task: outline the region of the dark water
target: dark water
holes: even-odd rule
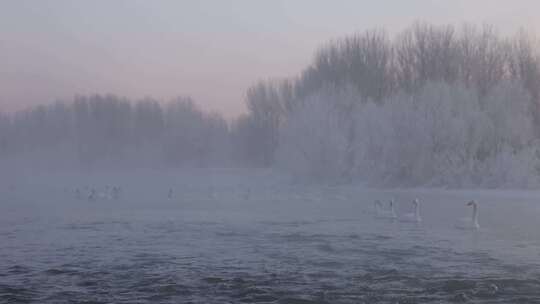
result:
[[[463,231],[452,228],[455,218],[469,214],[463,202],[471,193],[400,192],[354,191],[349,189],[317,190],[272,190],[253,193],[247,201],[233,191],[223,190],[211,198],[195,191],[173,200],[151,199],[151,195],[127,197],[119,201],[78,201],[56,192],[47,199],[37,199],[37,195],[5,195],[0,216],[0,303],[454,303],[540,303],[540,249],[537,229],[538,211],[533,194],[522,197],[497,193],[477,194],[487,202],[480,206],[480,231]],[[375,219],[370,210],[373,197],[387,198],[391,195],[400,203],[398,213],[408,211],[410,197],[421,196],[424,222],[420,225]]]

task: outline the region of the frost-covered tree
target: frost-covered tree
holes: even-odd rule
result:
[[[246,102],[250,119],[243,122],[251,128],[248,133],[245,139],[249,141],[250,149],[255,150],[254,155],[258,156],[258,164],[265,166],[269,166],[273,164],[275,150],[277,150],[279,130],[285,109],[282,96],[280,95],[279,90],[275,84],[271,82],[266,83],[262,82],[248,89]]]
[[[319,179],[339,179],[344,171],[348,144],[344,126],[337,107],[326,99],[329,95],[322,92],[308,97],[301,106],[290,113],[281,133],[278,154],[278,166],[290,170],[295,174],[301,176],[307,176]]]
[[[478,27],[466,25],[459,28],[449,25],[439,26],[417,23],[391,38],[383,30],[368,31],[329,42],[317,52],[312,63],[296,78],[290,79],[285,91],[282,87],[264,84],[251,90],[248,107],[253,107],[254,99],[260,112],[250,111],[237,123],[248,141],[244,141],[244,150],[262,158],[275,148],[276,136],[279,155],[277,166],[293,169],[294,173],[304,172],[307,177],[336,176],[350,181],[355,178],[378,184],[437,185],[450,185],[459,186],[476,185],[513,184],[512,178],[503,176],[503,169],[493,168],[494,164],[509,164],[509,159],[529,164],[515,167],[531,168],[525,176],[537,174],[535,149],[540,135],[540,64],[538,48],[535,38],[523,32],[505,38],[489,25]],[[268,124],[268,118],[257,113],[279,113],[276,124]],[[285,111],[272,111],[271,105],[281,106]],[[323,155],[331,154],[337,157],[330,162]],[[345,148],[340,146],[338,138],[344,139]],[[515,172],[509,175],[525,181]],[[264,143],[273,143],[270,150]]]
[[[489,90],[484,98],[464,84],[448,84],[444,82],[428,82],[421,90],[413,94],[402,91],[380,103],[357,101],[349,114],[345,116],[339,105],[352,103],[351,91],[341,88],[341,94],[335,88],[323,90],[307,98],[297,110],[289,114],[281,131],[278,163],[279,167],[290,170],[296,175],[318,179],[339,179],[344,177],[343,172],[351,172],[352,177],[371,184],[386,185],[487,186],[532,186],[537,178],[538,159],[535,153],[537,147],[534,135],[532,114],[527,110],[530,100],[529,93],[516,82],[503,82]],[[348,136],[349,119],[354,119],[355,135],[351,144]],[[352,163],[348,157],[351,148],[354,156]]]

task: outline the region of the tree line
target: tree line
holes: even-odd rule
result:
[[[416,23],[396,35],[390,35],[383,30],[371,30],[329,42],[318,50],[311,64],[297,77],[259,82],[247,91],[248,113],[239,119],[247,136],[248,157],[267,165],[281,167],[300,177],[346,181],[359,180],[379,185],[422,185],[534,187],[538,185],[539,168],[537,151],[540,134],[540,60],[537,40],[523,30],[511,36],[502,36],[491,26],[440,26]]]
[[[173,167],[192,166],[230,166],[231,154],[230,132],[228,123],[220,114],[203,112],[189,97],[181,97],[164,104],[152,99],[134,101],[112,95],[76,96],[73,101],[68,103],[58,102],[51,105],[42,105],[13,113],[0,115],[0,155],[5,159],[42,159],[46,162],[50,161],[91,166],[102,163],[117,164],[124,163],[131,166],[160,164]]]
[[[166,104],[150,99],[135,101],[108,95],[77,97],[71,102],[36,107],[10,114],[0,114],[0,158],[21,156],[54,157],[88,165],[103,162],[130,161],[134,164],[158,164],[175,167],[243,166],[280,168],[300,178],[350,182],[356,180],[378,185],[418,185],[535,187],[539,185],[540,93],[540,56],[537,39],[523,30],[511,36],[503,36],[490,26],[415,24],[392,36],[382,29],[370,30],[328,42],[317,51],[311,63],[295,77],[259,82],[246,90],[246,113],[228,122],[220,114],[204,112],[189,97],[182,97]]]

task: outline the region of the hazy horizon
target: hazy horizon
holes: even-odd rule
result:
[[[532,32],[539,32],[540,24],[535,15],[540,6],[536,1],[507,2],[503,1],[427,1],[418,0],[388,4],[368,1],[342,1],[340,6],[324,1],[285,1],[259,2],[243,0],[231,2],[203,1],[105,1],[77,2],[60,0],[43,2],[23,1],[0,1],[0,59],[0,110],[16,110],[35,105],[70,99],[77,94],[109,93],[130,98],[152,97],[166,100],[181,95],[191,96],[203,108],[218,111],[231,118],[244,111],[244,95],[247,88],[258,80],[295,76],[308,65],[318,47],[329,40],[372,28],[384,28],[392,32],[400,31],[415,21],[424,21],[436,24],[489,23],[501,31],[510,33],[522,27]]]

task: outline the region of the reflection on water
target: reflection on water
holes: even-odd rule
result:
[[[538,303],[540,299],[539,239],[533,227],[538,214],[532,199],[521,199],[513,208],[503,199],[485,200],[480,209],[481,230],[477,231],[462,231],[453,228],[455,219],[468,214],[465,192],[459,195],[429,192],[413,193],[422,199],[423,224],[375,219],[371,210],[373,197],[388,198],[390,193],[373,191],[344,191],[339,198],[312,191],[310,200],[301,199],[303,192],[289,194],[290,190],[254,193],[249,201],[236,200],[234,195],[222,191],[218,200],[196,199],[196,194],[182,201],[137,202],[128,198],[117,202],[88,203],[79,201],[39,203],[12,196],[0,220],[0,302],[11,303],[295,303],[428,303],[455,302],[496,303]],[[404,191],[391,193],[398,203],[398,215],[409,211],[412,194]]]

